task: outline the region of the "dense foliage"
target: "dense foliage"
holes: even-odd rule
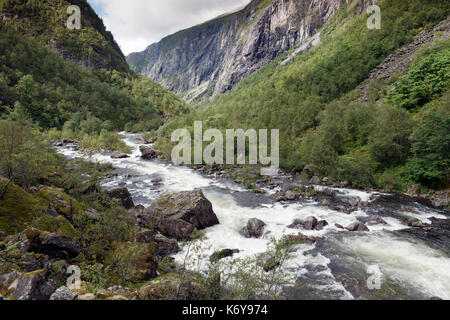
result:
[[[82,67],[74,62],[64,60],[57,54],[52,52],[38,41],[23,36],[0,23],[0,113],[6,114],[17,107],[23,107],[32,120],[44,129],[55,128],[62,129],[64,124],[74,117],[78,117],[80,121],[95,118],[101,120],[102,125],[97,128],[120,129],[128,129],[134,131],[144,131],[155,130],[163,123],[164,117],[184,113],[188,108],[183,101],[150,80],[117,71],[109,71],[105,69],[95,70]],[[73,128],[73,120],[68,126]]]
[[[124,56],[111,33],[107,31],[102,21],[88,4],[86,0],[1,0],[0,5],[0,12],[6,17],[4,21],[6,25],[22,34],[36,38],[43,44],[49,45],[67,58],[80,62],[84,65],[97,68],[104,68],[125,72],[129,72]],[[70,30],[65,26],[69,16],[67,10],[70,5],[77,5],[81,11],[81,30]]]

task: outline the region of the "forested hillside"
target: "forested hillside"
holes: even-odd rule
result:
[[[128,129],[145,131],[157,129],[162,123],[164,115],[169,116],[185,112],[187,108],[183,101],[148,79],[118,70],[97,69],[85,68],[71,58],[66,59],[58,53],[51,50],[47,45],[45,37],[36,38],[23,35],[13,27],[14,23],[10,21],[4,22],[0,20],[0,58],[2,62],[0,66],[0,111],[5,116],[15,108],[22,108],[41,128],[48,129],[53,128],[62,129],[64,124],[74,116],[79,118],[78,122],[90,118],[96,118],[101,125],[95,127],[99,129],[103,127],[108,130],[119,129],[124,129],[127,124]],[[20,3],[29,4],[28,0]]]
[[[110,32],[108,32],[100,19],[85,0],[68,1],[64,0],[0,0],[0,11],[2,19],[7,27],[29,37],[37,38],[40,43],[44,44],[63,57],[77,62],[81,65],[97,69],[104,68],[121,71],[129,71],[124,55]],[[69,17],[67,10],[72,4],[79,7],[81,11],[81,29],[68,29],[66,23]]]
[[[405,190],[409,185],[418,184],[434,188],[446,187],[449,181],[450,129],[449,105],[450,57],[448,34],[444,28],[432,31],[432,41],[422,41],[419,52],[410,54],[415,59],[404,74],[399,70],[385,79],[370,81],[368,101],[361,99],[362,91],[356,87],[366,82],[369,75],[384,59],[426,32],[448,17],[450,5],[446,1],[428,0],[424,1],[414,0],[406,1],[384,0],[378,2],[382,13],[382,29],[370,31],[365,24],[369,16],[365,14],[355,16],[351,5],[345,5],[321,30],[321,45],[301,54],[286,66],[280,66],[283,56],[240,82],[234,89],[186,116],[175,119],[162,129],[162,134],[170,133],[173,128],[191,126],[194,120],[204,120],[204,126],[220,128],[279,128],[281,136],[280,146],[282,167],[299,172],[307,165],[315,169],[317,175],[340,181],[346,180],[357,187],[375,187],[391,190]],[[159,147],[169,155],[170,146],[167,136],[159,142]]]

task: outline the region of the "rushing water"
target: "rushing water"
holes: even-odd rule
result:
[[[110,154],[93,154],[90,159],[104,163],[111,163],[116,169],[118,176],[104,181],[102,187],[112,189],[124,184],[132,194],[135,204],[150,205],[156,198],[168,193],[201,189],[212,204],[221,224],[207,229],[204,244],[210,252],[226,248],[241,250],[235,257],[244,257],[266,252],[268,239],[246,239],[238,233],[250,218],[259,218],[267,224],[266,230],[277,239],[286,234],[297,234],[299,230],[287,229],[294,219],[304,219],[311,215],[330,224],[321,231],[302,231],[303,234],[318,238],[317,244],[304,244],[299,247],[294,256],[288,263],[288,269],[295,273],[298,281],[289,291],[291,299],[353,299],[355,295],[370,296],[370,292],[359,292],[369,277],[368,268],[375,265],[381,270],[383,279],[393,285],[386,290],[391,290],[390,298],[428,299],[435,296],[450,300],[450,253],[448,239],[427,240],[402,230],[408,229],[406,218],[415,217],[429,224],[433,218],[448,219],[445,213],[396,196],[345,189],[335,189],[340,197],[357,197],[370,203],[366,211],[361,210],[348,214],[332,210],[312,201],[273,204],[267,196],[258,197],[232,181],[205,176],[189,168],[177,166],[158,161],[141,160],[139,148],[139,135],[123,134],[124,140],[133,150],[130,159],[111,159]],[[338,229],[335,224],[346,226],[354,222],[366,221],[370,214],[381,214],[388,225],[369,225],[370,232],[352,233]],[[86,157],[73,148],[65,147],[58,150],[69,158]],[[161,183],[155,186],[151,181],[160,177]],[[181,252],[174,258],[181,260],[185,252]]]

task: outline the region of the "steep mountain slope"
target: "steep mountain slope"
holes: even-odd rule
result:
[[[130,54],[126,59],[134,70],[162,84],[170,90],[179,94],[185,94],[188,101],[204,95],[217,95],[231,89],[242,79],[249,75],[281,54],[297,46],[315,34],[323,25],[347,0],[253,0],[250,4],[240,11],[213,20],[167,37],[159,42],[148,47],[144,52]],[[366,0],[362,1],[353,1],[353,6],[357,7],[359,12],[369,4],[377,1]]]
[[[67,122],[71,132],[79,127],[82,121],[91,121],[92,131],[125,129],[148,131],[156,129],[164,122],[163,118],[187,112],[188,107],[181,99],[147,78],[134,75],[128,68],[121,52],[110,33],[106,31],[101,20],[84,0],[68,2],[64,1],[6,0],[1,3],[0,38],[0,117],[6,117],[15,110],[19,110],[44,129],[55,128],[61,129]],[[67,18],[66,9],[71,4],[78,4],[82,10],[82,30],[69,30],[64,26]]]
[[[191,116],[173,119],[162,132],[170,132],[176,128],[191,127],[193,120],[203,120],[203,129],[212,128],[257,128],[280,129],[280,158],[282,167],[299,172],[307,165],[319,176],[328,177],[328,181],[348,181],[357,187],[377,187],[390,190],[406,190],[408,186],[416,183],[437,188],[448,186],[449,171],[450,118],[448,112],[450,77],[450,55],[445,21],[436,29],[432,29],[449,16],[450,3],[434,0],[410,0],[406,1],[382,0],[377,3],[382,10],[382,29],[370,31],[366,25],[369,14],[357,15],[351,4],[344,6],[329,20],[321,31],[321,43],[312,49],[301,53],[285,64],[285,54],[239,82],[233,89],[198,108]],[[169,156],[170,145],[168,137],[163,136],[157,144]],[[387,58],[400,63],[402,67],[396,69],[382,61]],[[384,68],[388,77],[376,77],[377,69]],[[402,58],[404,52],[409,52],[409,59]],[[365,86],[369,76],[374,79]]]
[[[99,69],[104,68],[125,71],[129,70],[123,54],[110,32],[106,30],[102,20],[97,16],[86,0],[73,0],[69,1],[63,0],[1,0],[0,5],[0,16],[7,27],[12,28],[24,35],[38,39],[66,59],[74,60],[83,66]],[[81,13],[81,30],[70,30],[65,26],[69,16],[66,9],[72,5],[80,6]]]

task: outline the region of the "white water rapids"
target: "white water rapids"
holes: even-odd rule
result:
[[[339,273],[353,272],[362,280],[369,278],[367,267],[377,265],[385,278],[406,290],[404,298],[428,299],[434,296],[450,300],[450,259],[448,254],[418,239],[397,233],[396,231],[409,228],[399,217],[404,216],[415,217],[428,224],[431,217],[448,219],[443,213],[414,203],[403,206],[391,216],[383,216],[388,225],[369,225],[370,232],[360,233],[352,233],[338,229],[335,224],[346,226],[369,216],[362,210],[347,214],[329,209],[314,202],[272,203],[264,196],[260,199],[243,187],[230,181],[214,179],[201,174],[189,168],[176,166],[158,161],[141,160],[138,141],[141,136],[132,134],[123,134],[124,140],[132,149],[131,157],[126,159],[111,159],[110,154],[93,154],[89,159],[103,163],[111,163],[117,170],[118,176],[105,181],[102,186],[107,189],[117,188],[121,182],[129,189],[136,205],[141,204],[148,207],[156,198],[168,193],[198,189],[202,189],[205,195],[212,203],[220,224],[205,230],[206,236],[203,244],[210,249],[210,255],[215,251],[227,248],[241,250],[233,257],[244,257],[266,252],[268,239],[246,239],[238,233],[250,218],[259,218],[267,224],[266,231],[270,231],[272,236],[279,238],[285,234],[298,234],[299,230],[286,228],[294,220],[314,216],[319,220],[326,220],[329,225],[320,231],[300,231],[306,235],[311,235],[319,239],[327,239],[321,244],[302,244],[288,263],[288,267],[295,272],[299,282],[310,284],[305,292],[298,292],[291,298],[300,299],[320,298],[349,299],[355,298],[335,276]],[[358,197],[365,201],[372,201],[381,195],[374,193],[345,189],[335,189],[341,197]],[[72,148],[65,147],[58,150],[69,159],[87,157]],[[152,182],[156,177],[162,180],[160,185],[154,186]],[[175,258],[180,262],[184,252],[180,252]]]

